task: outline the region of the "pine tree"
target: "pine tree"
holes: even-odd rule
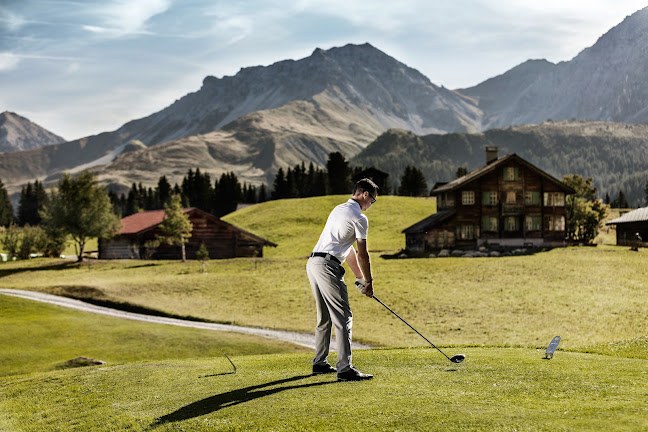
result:
[[[35,223],[33,222],[35,214],[37,217],[37,210],[31,183],[27,183],[27,185],[21,188],[21,193],[19,201],[18,214],[18,224],[23,227],[26,224],[35,225]]]
[[[266,185],[263,183],[262,183],[259,189],[258,193],[257,202],[261,203],[267,201],[267,192]]]
[[[170,200],[171,192],[171,186],[166,177],[167,176],[161,176],[158,181],[157,188],[156,188],[158,200],[158,208],[163,208],[164,204],[168,204]]]
[[[399,195],[406,196],[424,196],[428,195],[428,189],[427,184],[422,172],[418,168],[407,166],[401,179],[401,183],[398,191]]]
[[[24,226],[27,224],[34,226],[39,225],[41,221],[40,212],[49,199],[41,181],[35,180],[33,187],[31,183],[22,188],[18,211],[18,221],[19,225]]]
[[[12,204],[7,191],[4,185],[0,179],[0,226],[7,227],[14,222],[14,217]]]
[[[647,207],[648,205],[648,181],[647,181],[644,188],[645,199],[645,203]]]
[[[331,194],[347,194],[351,193],[351,171],[348,163],[340,152],[334,152],[329,154],[329,158],[327,162],[328,184],[329,185]]]
[[[459,167],[456,172],[456,178],[459,178],[464,176],[468,174],[468,171],[466,167]]]
[[[273,185],[272,198],[273,200],[282,199],[287,197],[287,184],[286,179],[283,168],[279,168],[274,181]]]
[[[126,207],[124,212],[124,216],[128,216],[137,213],[142,209],[138,205],[138,195],[137,184],[133,183],[128,193],[126,200]]]
[[[216,206],[214,214],[219,217],[223,216],[236,210],[238,204],[242,202],[242,193],[241,186],[234,172],[222,173],[220,180],[215,183],[214,190],[215,199],[214,201]]]

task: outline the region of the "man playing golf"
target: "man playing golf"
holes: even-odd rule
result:
[[[355,381],[371,379],[372,375],[362,373],[353,367],[351,362],[352,314],[348,298],[347,287],[343,278],[345,271],[341,264],[346,260],[354,274],[359,287],[364,287],[362,291],[367,297],[373,297],[373,281],[369,254],[367,248],[368,219],[362,212],[367,210],[376,200],[380,188],[371,179],[362,179],[356,183],[352,196],[348,201],[335,207],[329,216],[322,233],[307,263],[307,273],[315,299],[317,312],[317,324],[315,337],[316,353],[313,362],[313,374],[320,374],[337,372],[338,381]],[[335,326],[337,343],[338,361],[335,369],[327,361],[332,325]],[[352,245],[357,242],[357,253]]]

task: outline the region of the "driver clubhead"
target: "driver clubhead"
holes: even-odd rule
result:
[[[465,355],[463,354],[457,354],[450,358],[450,362],[451,361],[455,363],[461,363],[464,359],[465,361]]]

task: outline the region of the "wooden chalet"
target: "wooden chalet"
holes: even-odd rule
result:
[[[497,147],[486,147],[486,165],[448,183],[437,183],[430,194],[437,197],[437,213],[403,230],[406,236],[406,249],[415,252],[422,252],[426,250],[450,248],[473,248],[485,245],[507,247],[552,247],[564,245],[566,232],[566,216],[565,201],[566,195],[576,193],[573,189],[515,154],[498,157]]]
[[[644,207],[628,212],[613,220],[606,223],[607,226],[616,225],[616,241],[618,246],[644,247],[648,247],[648,207]]]
[[[196,253],[203,242],[208,250],[210,259],[241,257],[263,257],[263,246],[278,246],[271,242],[239,228],[197,208],[188,208],[183,210],[188,216],[193,228],[192,235],[185,246],[187,259],[196,259]],[[163,233],[160,227],[165,215],[165,210],[156,210],[136,213],[121,219],[122,227],[117,236],[110,239],[99,239],[99,259],[181,259],[181,247],[174,245],[169,245],[162,242],[156,247],[152,247],[150,243],[158,239]]]

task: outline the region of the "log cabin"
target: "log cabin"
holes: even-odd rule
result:
[[[648,207],[644,207],[626,213],[617,218],[606,223],[607,226],[616,225],[616,242],[618,246],[630,246],[634,248],[643,247],[648,247]]]
[[[193,228],[192,235],[185,246],[187,259],[194,259],[201,244],[205,244],[211,259],[242,257],[263,257],[263,246],[277,247],[276,244],[226,222],[206,212],[196,208],[187,208],[182,211],[188,215]],[[174,245],[169,245],[162,242],[156,246],[155,241],[164,234],[160,228],[165,215],[165,210],[156,210],[136,213],[121,219],[122,226],[118,234],[110,239],[99,239],[99,259],[181,259],[181,247]]]
[[[448,183],[437,183],[430,194],[437,198],[437,213],[403,230],[406,236],[406,250],[414,252],[450,248],[470,249],[486,245],[493,247],[555,247],[564,245],[567,225],[565,204],[567,195],[575,193],[572,188],[515,154],[498,157],[498,148],[489,146],[486,150],[486,165]]]

